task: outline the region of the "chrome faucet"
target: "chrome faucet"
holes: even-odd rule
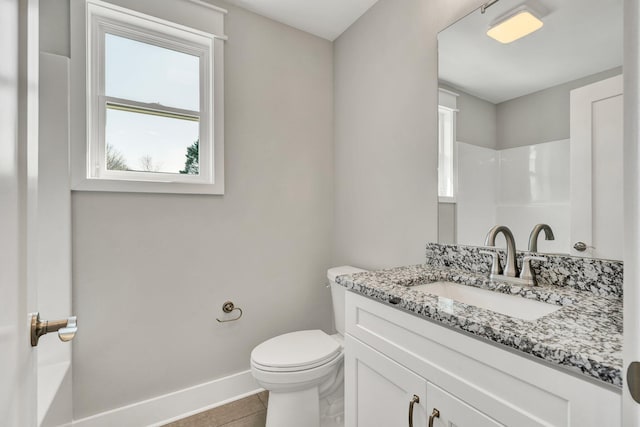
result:
[[[506,265],[504,271],[504,276],[509,277],[518,277],[518,270],[516,262],[516,248],[514,236],[509,228],[505,226],[497,225],[490,229],[485,240],[485,246],[495,246],[495,242],[496,236],[501,232],[504,236],[507,244]],[[492,271],[498,271],[498,268],[492,268]],[[499,258],[496,257],[495,259],[499,264]]]
[[[538,252],[537,243],[540,232],[543,231],[545,232],[545,240],[554,240],[555,238],[552,230],[550,226],[546,224],[538,224],[534,226],[534,227],[530,235],[529,241],[528,252]]]

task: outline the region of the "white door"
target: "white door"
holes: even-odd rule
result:
[[[65,106],[68,96],[64,83],[63,61],[42,60],[43,72],[49,77],[59,72],[57,81],[48,80],[40,93],[39,84],[38,0],[0,0],[0,51],[4,59],[0,62],[0,424],[9,427],[63,425],[71,423],[70,345],[59,341],[55,335],[40,338],[38,347],[32,347],[30,340],[30,313],[40,310],[45,319],[54,320],[68,316],[70,311],[70,196],[68,186]],[[39,150],[39,130],[43,130],[44,150]],[[47,113],[39,116],[39,102]]]
[[[68,151],[69,129],[69,58],[52,54],[40,53],[39,106],[38,188],[37,205],[37,255],[36,259],[38,310],[45,320],[63,320],[71,314],[71,194],[69,180],[69,158]],[[40,339],[37,347],[38,425],[44,427],[64,425],[72,421],[71,363],[71,342],[61,342],[53,333]]]
[[[2,57],[0,65],[0,310],[0,419],[7,427],[36,425],[36,354],[30,346],[28,313],[35,303],[34,251],[35,213],[34,193],[37,184],[32,178],[37,178],[37,57],[35,65],[30,62],[34,55],[27,55],[27,41],[35,42],[35,51],[37,55],[37,3],[15,0],[0,0],[0,50]]]
[[[623,260],[624,221],[623,172],[623,77],[620,75],[573,90],[570,96],[570,114],[571,162],[570,167],[571,181],[570,185],[571,199],[571,255]]]
[[[636,392],[640,383],[640,372],[633,372],[633,367],[637,367],[640,360],[640,208],[640,126],[640,70],[638,66],[640,59],[640,33],[638,29],[640,22],[640,0],[627,0],[624,7],[625,27],[625,75],[624,158],[625,229],[624,283],[623,340],[623,383],[622,418],[624,427],[635,427],[640,425],[640,393],[630,393],[633,388]]]

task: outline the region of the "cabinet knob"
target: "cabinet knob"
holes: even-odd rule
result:
[[[408,422],[409,427],[413,427],[413,419],[414,405],[420,401],[419,397],[417,395],[413,395],[409,405]]]
[[[440,417],[440,413],[438,409],[434,408],[432,413],[429,418],[428,423],[428,427],[433,427],[433,423],[435,419]]]

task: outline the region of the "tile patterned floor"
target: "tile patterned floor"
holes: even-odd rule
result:
[[[266,410],[268,402],[268,392],[264,391],[210,410],[182,419],[166,425],[165,427],[265,427],[266,419]]]

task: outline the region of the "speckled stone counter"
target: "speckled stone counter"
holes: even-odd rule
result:
[[[485,273],[473,273],[453,266],[441,267],[430,265],[417,265],[378,271],[339,276],[336,282],[353,291],[386,303],[393,302],[395,307],[512,348],[613,385],[622,387],[622,299],[618,291],[599,295],[591,291],[574,286],[557,286],[546,284],[534,287],[510,284],[505,282],[490,280]],[[413,290],[412,286],[436,281],[449,281],[542,301],[561,306],[557,311],[533,321],[522,320],[477,307],[449,300],[443,303],[437,296]]]
[[[533,261],[531,265],[539,284],[573,288],[580,291],[587,291],[599,296],[623,296],[623,261],[579,257],[557,254],[536,253],[535,255],[546,258],[543,262]],[[489,274],[491,263],[491,256],[481,252],[487,248],[462,245],[448,245],[429,242],[426,246],[426,265],[433,267],[449,267],[476,274]],[[531,253],[518,250],[516,255],[518,267],[521,267],[523,257]],[[505,265],[506,252],[502,249],[496,249],[502,260],[502,265]]]

